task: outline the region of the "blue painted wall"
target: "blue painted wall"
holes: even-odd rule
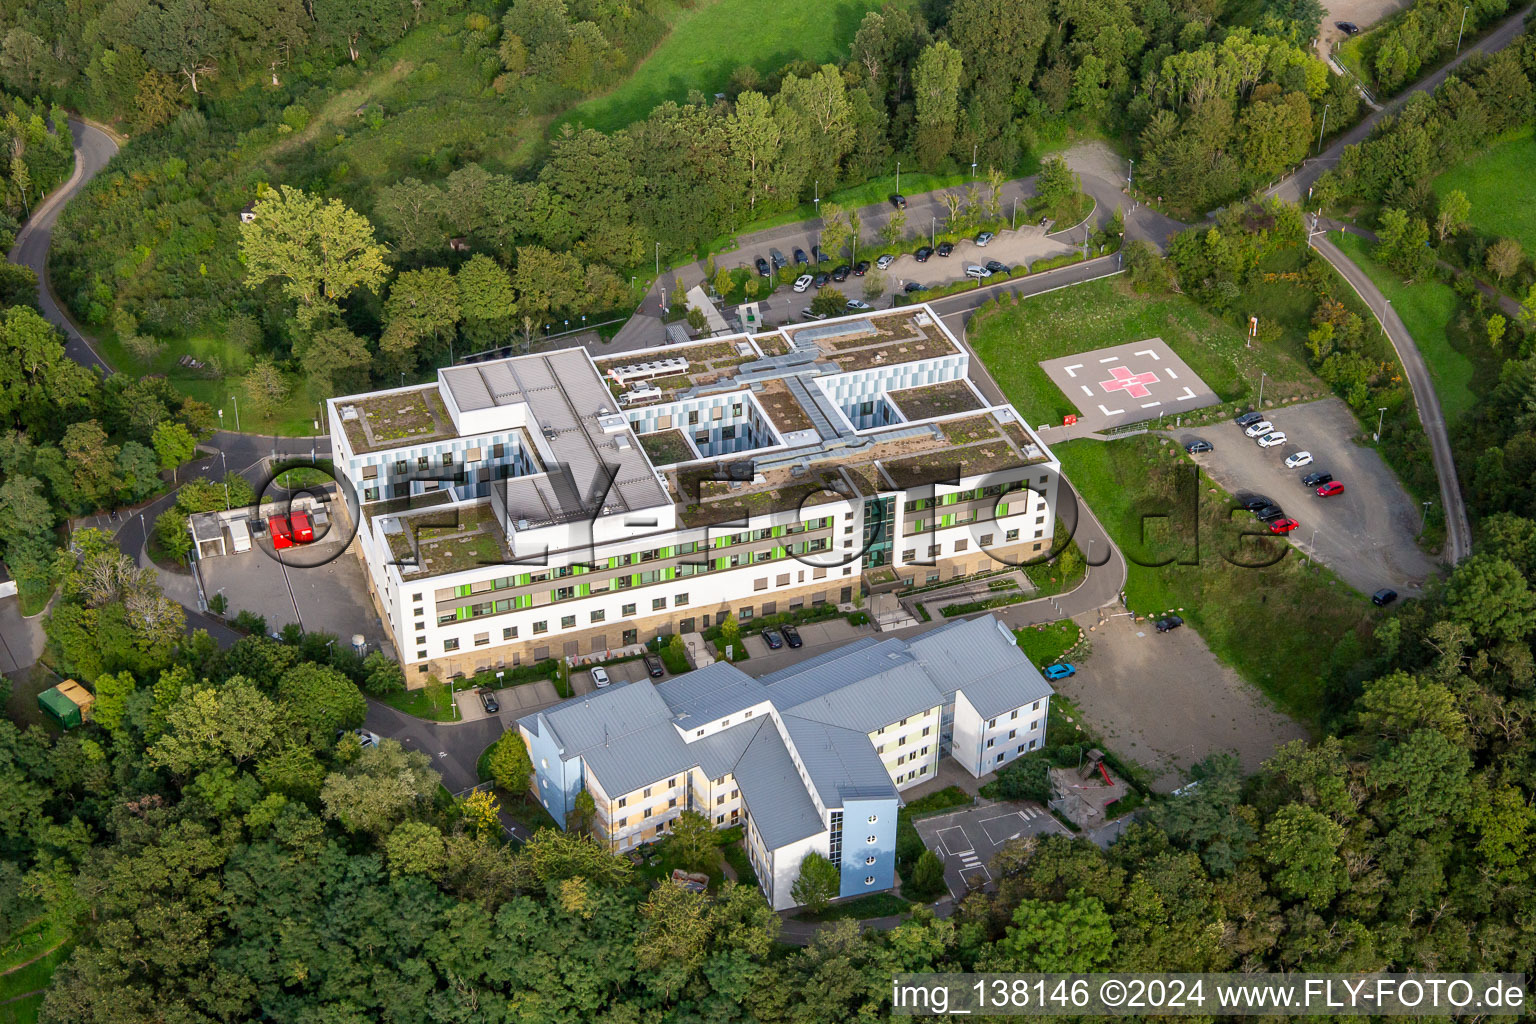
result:
[[[559,749],[553,741],[545,724],[538,734],[531,737],[530,754],[535,770],[535,782],[539,797],[560,827],[564,828],[566,814],[572,808],[574,799],[582,788],[581,758],[574,758],[568,763],[562,762]]]
[[[844,800],[844,830],[842,851],[840,897],[848,897],[892,888],[895,884],[895,856],[898,800],[894,795],[888,798]],[[863,880],[872,874],[876,880],[867,886]],[[870,845],[866,840],[873,834],[877,841]],[[872,814],[877,819],[873,824],[867,820]],[[865,863],[873,855],[875,864]]]

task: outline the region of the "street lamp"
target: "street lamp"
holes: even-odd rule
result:
[[[900,195],[900,190],[899,180],[900,176],[900,163],[899,160],[896,164],[896,171],[895,194]]]
[[[1378,441],[1383,427],[1384,415],[1387,407],[1379,407],[1378,410],[1379,415],[1378,424],[1378,429],[1373,437],[1373,441]]]
[[[819,179],[816,179],[814,183],[813,203],[815,210],[815,214],[819,219]]]
[[[977,144],[973,144],[973,158],[971,165],[972,177],[975,177],[977,165]]]
[[[1134,178],[1134,160],[1132,157],[1129,161],[1128,185],[1132,185]]]
[[[655,244],[656,273],[659,279],[660,272],[659,261],[660,244],[658,240]]]
[[[1421,532],[1426,528],[1427,522],[1427,513],[1433,501],[1427,500],[1422,503],[1424,511],[1421,520]]]
[[[931,218],[931,245],[936,245],[936,215]]]
[[[1013,198],[1011,219],[1011,229],[1016,230],[1016,220],[1018,196],[1017,195]]]
[[[230,399],[234,406],[236,425],[236,431],[241,432],[238,408],[238,402],[236,396],[232,395],[231,394]]]
[[[1329,107],[1332,104],[1325,103],[1325,107],[1322,115],[1319,135],[1318,152],[1320,153],[1322,142],[1326,127],[1326,118]],[[1312,191],[1309,188],[1309,199]]]
[[[1264,383],[1268,373],[1261,371],[1261,383],[1258,402],[1259,408],[1262,409],[1263,403],[1263,395]]]
[[[1464,6],[1462,15],[1460,21],[1460,26],[1458,32],[1458,41],[1456,51],[1458,55],[1461,47],[1465,21],[1465,16],[1471,5]]]

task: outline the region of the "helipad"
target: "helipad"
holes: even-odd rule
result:
[[[1173,418],[1186,411],[1219,403],[1219,397],[1160,339],[1155,338],[1044,361],[1039,364],[1078,411],[1079,423],[1095,430],[1162,417]]]

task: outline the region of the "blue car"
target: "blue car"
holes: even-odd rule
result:
[[[1061,663],[1048,666],[1044,670],[1044,676],[1050,680],[1057,680],[1069,677],[1075,674],[1077,670],[1074,665],[1067,663]]]

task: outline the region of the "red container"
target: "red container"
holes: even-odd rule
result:
[[[272,516],[268,522],[268,530],[274,549],[290,548],[293,544],[293,539],[288,518],[283,516]]]
[[[294,542],[300,544],[310,543],[315,539],[311,520],[307,513],[300,511],[294,511],[290,517]]]

